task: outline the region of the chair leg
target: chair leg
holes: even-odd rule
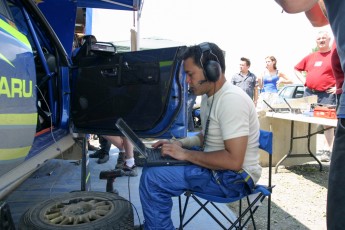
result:
[[[254,215],[257,210],[259,206],[254,207],[255,204],[260,201],[261,203],[266,197],[263,193],[259,193],[259,195],[251,203],[248,197],[246,197],[248,206],[242,213],[242,199],[239,200],[239,214],[238,218],[234,222],[225,215],[223,211],[216,206],[213,202],[207,201],[203,203],[193,194],[189,192],[185,193],[186,198],[184,206],[182,211],[182,203],[181,196],[179,196],[179,204],[180,224],[179,229],[181,230],[202,210],[208,213],[211,218],[223,229],[243,229],[247,224],[251,220],[253,224],[253,228],[256,229],[255,218],[254,220]],[[198,203],[200,207],[188,220],[184,222],[184,220],[189,200],[190,196]],[[212,213],[206,206],[209,202],[221,214],[225,219],[231,223],[230,228],[226,228]],[[270,218],[271,200],[271,196],[268,196],[268,214],[267,229],[270,230]],[[249,211],[250,215],[246,217]],[[243,218],[243,223],[242,221]]]
[[[267,220],[267,230],[270,230],[270,224],[271,220],[270,222],[271,216],[271,195],[269,195],[268,198],[268,212],[267,217],[268,215]]]
[[[223,217],[224,216],[226,215],[217,207],[211,202],[209,201],[205,202],[204,204],[200,202],[200,200],[195,197],[196,196],[192,195],[193,199],[202,207],[191,217],[193,217],[202,209],[208,213],[219,225],[220,226],[225,230],[227,229],[212,213],[212,212],[207,209],[206,206],[209,203],[213,204],[214,208],[215,206],[217,210],[222,213]]]
[[[181,215],[181,209],[182,205],[181,198],[179,195],[179,200],[180,218],[180,225],[179,229],[183,230],[182,229],[198,214],[202,209],[205,209],[205,206],[210,202],[208,201],[203,204],[196,199],[188,190],[184,195],[186,196],[186,198],[183,210]],[[200,207],[186,222],[183,222],[185,217],[188,204],[189,200],[191,196],[197,201]]]
[[[211,204],[231,223],[232,223],[230,219],[216,206],[211,202],[209,201],[205,201],[207,202],[203,203],[196,197],[192,194],[188,192],[186,192],[185,195],[186,195],[186,199],[183,210],[181,209],[182,205],[181,197],[179,195],[179,205],[180,219],[180,223],[179,230],[182,230],[198,213],[202,210],[206,211],[212,219],[214,219],[219,225],[222,229],[226,230],[227,228],[213,215],[211,211],[210,212],[206,206],[206,205],[210,203]],[[190,196],[198,203],[200,207],[189,219],[184,222],[184,220],[186,213],[187,208]]]
[[[182,214],[182,207],[181,194],[178,198],[179,206],[179,215],[180,221],[179,230],[182,230],[183,228],[182,224],[183,222],[183,218],[184,218]]]
[[[191,193],[187,191],[184,195],[186,196],[185,205],[184,203],[183,211],[182,209],[182,205],[181,196],[179,196],[179,207],[180,219],[180,223],[179,230],[183,230],[183,227],[188,223],[184,224],[183,225],[183,221],[185,216],[186,211],[190,196],[191,196]]]
[[[242,212],[242,199],[240,199],[239,202],[239,213],[238,217],[240,217]],[[240,228],[242,223],[240,222],[242,222],[240,218],[239,222],[239,226]]]
[[[253,213],[250,215],[253,215],[257,209],[259,207],[255,207],[254,210],[252,210],[253,206],[257,203],[259,199],[264,198],[263,194],[261,192],[256,199],[255,197],[255,200],[251,203],[250,204],[244,212],[242,213],[241,214],[238,218],[230,227],[230,229],[234,227],[239,223],[240,219],[244,218],[246,214],[250,211]],[[250,217],[248,217],[244,223],[243,223],[241,227],[246,226],[246,225],[250,219]]]
[[[251,208],[249,209],[250,213],[250,217],[252,221],[253,225],[253,228],[256,229],[256,223],[255,225],[254,215],[253,217],[254,213]],[[248,196],[246,197],[247,201],[249,207],[250,205],[251,204]]]

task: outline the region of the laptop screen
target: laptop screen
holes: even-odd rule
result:
[[[146,147],[145,145],[133,131],[125,122],[122,118],[119,118],[116,123],[117,128],[127,137],[138,150],[141,153],[145,156],[147,157],[146,151]]]

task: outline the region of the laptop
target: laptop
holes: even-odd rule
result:
[[[163,157],[161,154],[161,150],[160,148],[154,149],[156,148],[148,148],[134,132],[125,122],[122,118],[119,118],[116,123],[116,126],[124,136],[128,138],[128,139],[139,152],[145,160],[144,166],[179,166],[191,164],[189,161],[183,161],[175,159],[169,156]]]

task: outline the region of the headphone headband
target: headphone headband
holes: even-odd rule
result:
[[[198,45],[200,46],[201,52],[200,63],[204,71],[204,74],[207,81],[216,82],[219,78],[221,71],[221,67],[219,63],[218,57],[212,52],[210,45],[208,42],[204,42]],[[209,54],[205,59],[204,55],[207,51]],[[211,59],[210,56],[211,54],[214,58]],[[211,60],[214,59],[216,60]]]
[[[204,42],[200,44],[199,45],[199,46],[202,52],[202,54],[208,51],[212,52],[210,46],[208,42]]]

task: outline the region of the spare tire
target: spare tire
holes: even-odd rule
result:
[[[134,229],[134,224],[133,211],[130,202],[122,197],[112,193],[98,192],[88,192],[72,192],[59,197],[53,198],[42,202],[28,209],[22,216],[18,226],[19,230],[48,230],[52,229],[57,230],[65,229],[78,230],[102,229],[121,230]]]

